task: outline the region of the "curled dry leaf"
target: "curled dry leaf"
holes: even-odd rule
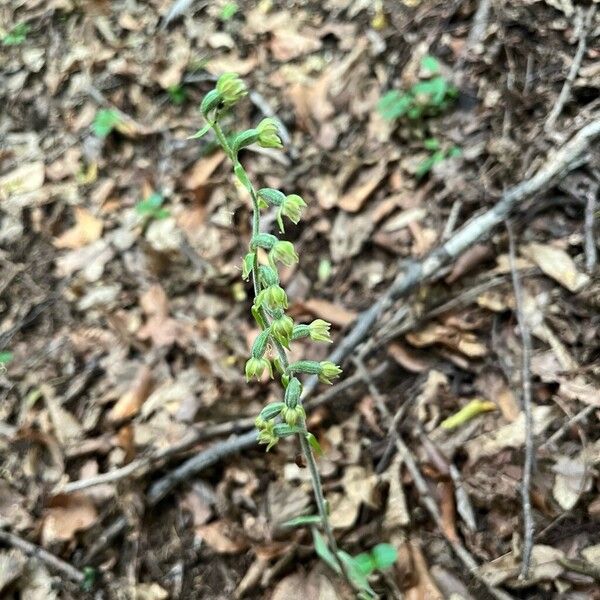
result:
[[[74,207],[75,219],[75,225],[66,231],[60,236],[53,241],[56,248],[63,249],[77,249],[96,241],[101,238],[103,227],[103,221],[93,215],[84,208]]]
[[[409,350],[406,346],[398,342],[393,342],[386,348],[393,360],[409,372],[418,373],[423,372],[429,368],[430,364],[426,361],[416,356],[414,352]]]
[[[406,338],[408,342],[415,346],[420,348],[430,346],[439,343],[453,350],[456,350],[472,358],[478,358],[487,355],[487,348],[483,343],[479,342],[477,338],[473,333],[461,331],[459,329],[437,323],[430,323],[423,329],[419,331],[407,334]]]
[[[248,547],[248,543],[246,539],[234,531],[230,524],[224,520],[220,520],[207,525],[200,526],[195,528],[196,536],[209,546],[211,549],[220,554],[236,554],[244,550]]]
[[[79,493],[66,495],[62,494],[57,495],[52,498],[50,507],[46,510],[43,518],[41,536],[42,545],[47,546],[53,543],[72,540],[76,532],[87,529],[95,523],[98,517],[94,504],[88,496]]]
[[[572,258],[563,250],[553,246],[545,244],[531,243],[521,249],[522,253],[529,259],[533,261],[544,273],[555,280],[573,293],[579,292],[590,280],[589,276],[578,271]]]
[[[563,510],[571,510],[577,503],[582,494],[590,489],[592,484],[592,480],[589,476],[588,469],[585,462],[581,456],[574,459],[570,459],[564,456],[560,456],[552,469],[556,474],[553,489],[553,496]]]
[[[380,161],[377,165],[361,173],[358,183],[341,197],[339,201],[339,207],[348,212],[358,212],[363,206],[365,202],[377,188],[381,183],[387,172],[387,161]]]
[[[152,381],[152,375],[149,367],[143,364],[140,368],[129,390],[122,396],[121,396],[108,415],[110,421],[115,422],[135,416],[137,414],[150,393]]]

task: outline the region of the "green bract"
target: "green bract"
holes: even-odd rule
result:
[[[222,103],[226,106],[232,106],[244,97],[248,93],[245,85],[236,73],[228,72],[220,76],[216,85],[216,90],[220,95]]]
[[[273,118],[267,117],[260,122],[257,127],[258,135],[258,142],[261,147],[268,148],[282,148],[283,144],[279,136],[279,130],[277,122]]]
[[[291,266],[300,260],[291,242],[287,241],[278,240],[273,246],[270,252],[269,257],[273,263],[279,262],[287,266]]]
[[[271,331],[271,328],[267,328],[260,333],[257,337],[253,345],[252,350],[252,357],[256,359],[261,359],[265,353]]]
[[[285,405],[289,408],[295,408],[300,400],[302,392],[302,384],[296,377],[292,377],[289,381],[285,392],[284,399]]]
[[[271,188],[261,188],[257,194],[260,200],[262,199],[268,204],[276,206],[279,206],[285,201],[286,197],[281,191]]]

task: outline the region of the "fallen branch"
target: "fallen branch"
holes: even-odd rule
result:
[[[42,548],[14,534],[4,530],[0,530],[0,542],[7,544],[21,551],[29,557],[37,558],[55,571],[61,574],[66,578],[81,585],[85,579],[84,573],[65,561],[61,559]]]
[[[587,11],[584,22],[579,34],[579,41],[577,50],[569,71],[558,98],[551,112],[548,117],[544,126],[544,131],[550,131],[554,128],[556,121],[560,115],[566,102],[569,97],[573,83],[580,68],[586,47],[586,42],[587,36],[591,27],[596,8],[596,4],[592,3]]]
[[[524,536],[520,577],[524,580],[528,579],[535,529],[531,503],[531,482],[534,465],[535,454],[533,436],[532,390],[531,383],[531,365],[532,347],[531,336],[524,312],[524,298],[523,291],[516,265],[516,254],[514,237],[511,223],[507,219],[506,224],[509,242],[509,257],[516,307],[517,318],[522,344],[522,367],[521,371],[522,405],[525,416],[525,457],[523,470],[522,491],[522,503]]]

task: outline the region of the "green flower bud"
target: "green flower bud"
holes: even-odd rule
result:
[[[274,285],[279,285],[279,277],[277,271],[271,267],[264,265],[259,265],[259,280],[264,287],[268,287]]]
[[[200,108],[202,114],[206,116],[210,112],[218,107],[222,99],[220,94],[215,88],[206,94],[202,101]]]
[[[243,259],[242,266],[242,278],[247,281],[252,271],[254,264],[256,254],[254,252],[250,252],[245,255]]]
[[[244,82],[239,77],[237,73],[229,72],[220,76],[217,82],[216,87],[217,92],[220,94],[222,101],[225,106],[231,106],[235,104],[248,93]]]
[[[282,148],[283,146],[282,142],[279,136],[279,130],[278,125],[275,119],[268,117],[260,122],[257,127],[259,134],[258,142],[261,147],[266,148]]]
[[[293,321],[288,315],[283,315],[278,318],[274,319],[271,324],[271,332],[273,337],[286,348],[289,348],[289,342],[290,342],[293,330]]]
[[[272,420],[266,421],[262,420],[257,425],[258,431],[259,429],[257,438],[259,444],[267,444],[266,452],[268,451],[279,441],[279,437],[275,431],[276,423]]]
[[[285,391],[284,399],[285,405],[289,408],[295,408],[299,402],[302,392],[302,384],[296,377],[292,377],[289,381]]]
[[[269,360],[265,358],[259,358],[251,357],[246,363],[245,368],[245,372],[246,380],[249,381],[255,376],[258,381],[262,376],[263,372],[267,369],[269,373],[271,378],[273,378],[272,366]]]
[[[268,343],[269,337],[271,333],[270,329],[266,329],[261,331],[255,340],[252,347],[252,357],[256,359],[260,359],[264,356]]]
[[[250,129],[237,134],[234,138],[231,145],[232,151],[236,154],[243,148],[251,145],[257,142],[258,138],[258,133],[256,129]]]
[[[299,261],[299,258],[291,242],[278,240],[272,247],[269,255],[272,262],[278,261],[288,267]]]
[[[270,205],[277,206],[281,206],[284,201],[285,201],[286,197],[282,192],[276,189],[270,188],[261,188],[257,193],[258,197],[266,202]]]
[[[286,309],[288,306],[288,301],[286,292],[278,285],[272,285],[260,291],[255,300],[255,306],[258,307],[265,305],[270,309],[275,309],[279,308]]]
[[[332,384],[331,379],[336,378],[342,373],[342,369],[340,367],[329,361],[322,361],[320,364],[320,372],[318,376],[320,382],[330,385]]]
[[[295,194],[292,194],[285,197],[285,199],[279,207],[277,214],[277,220],[281,232],[284,232],[284,229],[282,217],[286,216],[292,223],[296,224],[300,221],[302,213],[302,209],[307,206],[303,199],[299,196]]]
[[[269,250],[273,249],[274,247],[279,241],[277,237],[271,234],[265,233],[260,233],[252,237],[251,244],[251,248],[255,249],[259,247]]]
[[[303,406],[298,404],[294,408],[290,408],[286,406],[281,410],[281,416],[285,423],[291,427],[295,427],[298,422],[302,422],[305,418],[306,414]]]
[[[314,341],[319,342],[331,343],[332,341],[330,337],[330,331],[331,324],[321,319],[317,319],[312,322],[308,326],[310,338]]]

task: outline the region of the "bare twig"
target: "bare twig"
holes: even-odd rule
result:
[[[588,191],[586,202],[584,225],[585,239],[586,270],[590,274],[594,271],[597,261],[597,256],[596,241],[594,231],[596,204],[596,196],[598,192],[598,187],[596,186]]]
[[[580,411],[567,420],[556,432],[539,446],[540,451],[544,450],[554,444],[563,437],[570,427],[586,418],[594,412],[598,407],[594,405],[587,405]]]
[[[81,585],[85,579],[84,573],[74,567],[70,564],[42,548],[14,534],[4,530],[0,530],[0,542],[4,543],[20,550],[27,555],[38,559],[68,579]]]
[[[578,47],[569,71],[558,98],[544,125],[545,132],[553,130],[556,122],[562,111],[564,106],[568,99],[571,91],[571,88],[579,70],[586,48],[586,39],[592,23],[593,18],[596,8],[596,4],[592,2],[586,14],[584,23],[580,31]]]
[[[522,404],[525,416],[525,458],[523,470],[522,491],[523,524],[524,528],[523,557],[520,579],[527,579],[529,572],[535,527],[532,511],[530,495],[531,481],[534,463],[533,420],[532,408],[531,363],[532,345],[530,332],[524,313],[524,302],[523,291],[516,266],[515,241],[511,223],[507,219],[506,224],[509,242],[509,256],[516,306],[517,317],[522,343],[522,370],[521,374],[522,396]]]

